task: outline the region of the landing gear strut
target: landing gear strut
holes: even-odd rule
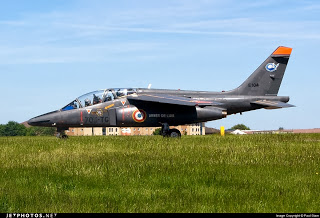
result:
[[[69,137],[65,134],[65,130],[69,129],[67,128],[57,127],[57,132],[56,137],[62,139],[66,139]]]
[[[179,130],[174,128],[172,129],[171,130],[168,123],[162,123],[161,131],[161,135],[164,137],[180,138],[181,136],[181,134]]]

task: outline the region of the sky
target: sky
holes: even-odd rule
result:
[[[207,122],[206,126],[217,128],[224,126],[228,128],[240,123],[257,130],[268,130],[282,128],[293,129],[320,128],[319,74],[320,48],[320,1],[276,0],[255,1],[247,0],[238,1],[234,0],[165,0],[161,1],[149,0],[119,0],[115,1],[95,0],[54,0],[50,1],[36,0],[25,1],[12,0],[2,2],[0,9],[0,95],[2,112],[0,116],[0,124],[5,124],[9,121],[23,122],[33,117],[62,107],[80,95],[99,89],[112,88],[147,88],[150,83],[153,88],[210,91],[230,90],[240,85],[278,46],[287,46],[293,49],[278,95],[291,97],[289,103],[297,107],[273,110],[263,109],[230,116],[224,119]]]

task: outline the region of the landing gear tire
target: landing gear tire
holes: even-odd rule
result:
[[[62,134],[61,139],[68,139],[68,136],[67,135],[63,135]]]
[[[61,134],[59,131],[56,135],[57,138],[62,139],[68,139],[68,135],[64,134]]]
[[[169,132],[168,137],[175,138],[180,138],[181,136],[181,132],[177,129],[170,129]]]
[[[57,132],[56,137],[62,139],[68,139],[68,137],[65,133],[65,130],[69,129],[67,128],[57,128]]]
[[[161,131],[161,135],[164,137],[176,138],[180,138],[181,136],[181,132],[177,129],[170,129],[168,123],[163,123],[162,126]]]

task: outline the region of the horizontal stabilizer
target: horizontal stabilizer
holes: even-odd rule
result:
[[[162,94],[142,94],[138,95],[134,94],[134,95],[127,96],[127,98],[130,102],[130,100],[148,102],[154,102],[161,103],[178,105],[189,106],[212,106],[221,105],[221,103],[212,101],[202,100],[198,100],[190,98],[184,97],[174,96]]]
[[[250,103],[255,104],[265,106],[265,109],[275,109],[291,107],[295,107],[295,106],[290,104],[279,101],[262,100],[258,100]]]

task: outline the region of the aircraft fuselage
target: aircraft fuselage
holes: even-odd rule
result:
[[[59,132],[70,127],[153,127],[162,126],[162,136],[181,136],[181,133],[176,129],[169,129],[169,126],[188,124],[203,122],[225,118],[227,115],[249,111],[263,108],[272,109],[291,107],[294,105],[287,104],[289,97],[285,96],[277,96],[292,49],[287,47],[279,46],[238,88],[224,92],[193,91],[181,90],[155,89],[136,88],[112,89],[106,89],[88,93],[79,97],[64,107],[59,110],[35,117],[29,120],[28,123],[35,126],[56,126]]]
[[[130,103],[127,97],[123,97],[102,103],[72,110],[59,110],[35,117],[28,121],[30,125],[65,127],[135,127],[154,127],[161,126],[162,123],[167,123],[171,126],[203,122],[220,119],[232,114],[259,109],[264,107],[250,103],[252,102],[262,100],[288,102],[289,97],[273,96],[252,96],[230,95],[226,93],[206,92],[197,92],[178,90],[137,89],[137,94],[147,94],[153,96],[153,94],[167,94],[171,96],[187,97],[187,98],[198,101],[213,101],[221,104],[213,106],[185,106],[173,104],[166,104],[155,102],[140,102]]]

